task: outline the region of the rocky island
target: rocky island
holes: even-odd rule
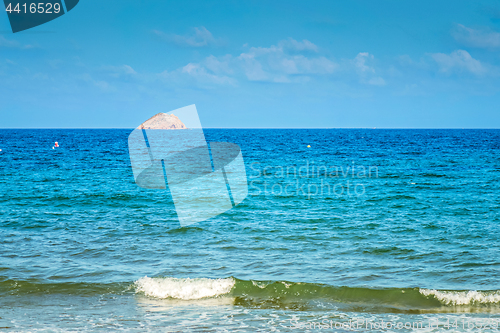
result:
[[[187,129],[185,125],[178,117],[173,114],[162,113],[158,113],[140,125],[139,128],[147,130],[156,129],[168,130]]]

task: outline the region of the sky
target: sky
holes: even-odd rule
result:
[[[81,0],[72,11],[46,24],[18,33],[12,33],[6,12],[0,14],[0,128],[134,128],[155,114],[196,103],[203,127],[263,128],[500,128],[500,3],[496,1],[355,1],[249,1]]]

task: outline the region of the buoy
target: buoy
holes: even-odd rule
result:
[[[310,144],[309,146],[308,144],[307,148],[311,148]]]
[[[55,142],[55,147],[59,147],[58,142]]]

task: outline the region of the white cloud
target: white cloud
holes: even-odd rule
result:
[[[110,86],[107,82],[103,81],[93,81],[94,85],[99,88],[103,91],[107,91],[111,90],[110,87]]]
[[[383,78],[379,77],[375,77],[368,80],[367,83],[371,85],[382,86],[386,84],[385,80]]]
[[[223,57],[218,58],[212,55],[205,59],[204,64],[207,68],[208,69],[213,72],[219,74],[221,73],[226,74],[233,74],[234,72],[233,68],[232,67],[233,58],[231,55],[227,55]]]
[[[238,80],[245,79],[249,81],[261,81],[283,83],[311,81],[312,77],[327,76],[342,72],[346,75],[359,77],[359,83],[376,86],[383,86],[387,83],[376,70],[374,65],[375,57],[367,52],[360,52],[355,58],[342,61],[342,66],[325,56],[318,54],[310,54],[319,52],[317,46],[307,40],[299,41],[289,38],[268,47],[251,47],[236,56],[229,54],[219,57],[212,55],[197,63],[191,63],[172,71],[165,71],[158,75],[166,82],[183,84],[195,81],[202,84],[236,85]]]
[[[133,68],[128,65],[123,65],[122,67],[122,71],[123,70],[125,74],[129,74],[132,75],[137,74]]]
[[[440,72],[446,73],[450,73],[455,71],[460,72],[469,72],[476,75],[480,75],[486,73],[486,68],[482,65],[480,61],[473,58],[467,51],[463,50],[457,50],[448,55],[441,53],[436,53],[430,55],[438,65],[440,68]]]
[[[0,47],[15,48],[19,47],[20,45],[17,41],[13,41],[9,40],[2,36],[0,36]]]
[[[216,75],[208,72],[205,67],[200,64],[190,63],[182,68],[181,72],[199,80],[219,84],[233,84],[234,80],[226,76]]]
[[[312,51],[317,52],[318,48],[312,43],[306,40],[299,42],[289,38],[269,47],[253,47],[248,51],[241,54],[237,58],[246,75],[249,80],[256,81],[292,82],[290,75],[324,75],[333,73],[339,65],[323,56],[318,56],[312,57],[300,54],[290,54],[289,51]]]
[[[98,88],[102,91],[105,92],[109,92],[117,90],[108,83],[108,82],[101,80],[96,80],[89,74],[88,73],[81,75],[81,79],[93,85]]]
[[[265,72],[262,65],[259,61],[255,59],[255,54],[243,53],[237,58],[241,65],[247,78],[252,81],[266,81],[271,80],[269,74]]]
[[[382,86],[386,84],[385,80],[381,76],[376,76],[376,72],[375,67],[371,63],[375,59],[373,55],[366,52],[361,52],[351,61],[354,67],[355,71],[358,75],[361,83],[378,86]]]
[[[169,83],[178,84],[190,84],[194,81],[202,85],[210,85],[214,84],[221,85],[232,85],[236,84],[236,80],[232,78],[225,75],[219,75],[209,70],[201,63],[189,63],[182,67],[172,71],[164,71],[157,76],[164,81]]]
[[[369,73],[369,72],[373,73],[375,72],[374,68],[367,65],[367,61],[374,59],[374,56],[369,54],[368,52],[361,52],[354,58],[353,62],[355,67],[358,72],[363,73]]]
[[[317,46],[311,42],[305,39],[301,41],[297,41],[292,38],[288,38],[290,39],[279,41],[278,46],[284,49],[286,49],[296,51],[309,51],[318,52],[319,50]]]
[[[163,40],[182,46],[193,47],[204,47],[212,45],[217,45],[221,43],[221,41],[214,38],[211,32],[202,26],[193,28],[193,32],[188,35],[180,35],[165,33],[157,30],[153,30],[154,34],[159,37]]]
[[[106,66],[102,68],[106,71],[110,73],[108,74],[114,77],[123,77],[128,76],[137,75],[137,73],[131,66],[127,65],[124,65],[120,66]]]
[[[317,51],[317,47],[312,43],[306,40],[299,42],[289,38],[269,47],[253,47],[237,56],[229,54],[219,57],[211,55],[198,63],[190,63],[183,67],[172,71],[166,71],[159,75],[165,80],[173,81],[178,80],[182,82],[187,77],[195,79],[201,83],[230,84],[234,85],[239,77],[244,77],[248,80],[253,81],[283,82],[302,81],[307,80],[307,75],[324,75],[333,73],[337,68],[337,64],[323,56],[311,56],[300,54],[300,52]],[[292,55],[289,51],[293,51]]]
[[[469,46],[483,48],[493,48],[500,47],[500,33],[493,31],[485,29],[481,30],[469,28],[463,25],[458,24],[453,32],[454,38],[459,42]]]
[[[23,45],[20,43],[16,41],[9,40],[2,36],[0,36],[0,48],[3,47],[9,48],[26,49],[31,49],[36,48],[39,46],[29,44]]]

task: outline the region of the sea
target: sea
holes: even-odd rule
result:
[[[207,142],[230,142],[239,145],[244,162],[248,188],[248,196],[232,209],[201,222],[181,227],[169,189],[144,189],[135,184],[127,142],[132,129],[1,129],[0,138],[0,332],[397,332],[488,332],[500,330],[500,130],[449,129],[204,129]]]

